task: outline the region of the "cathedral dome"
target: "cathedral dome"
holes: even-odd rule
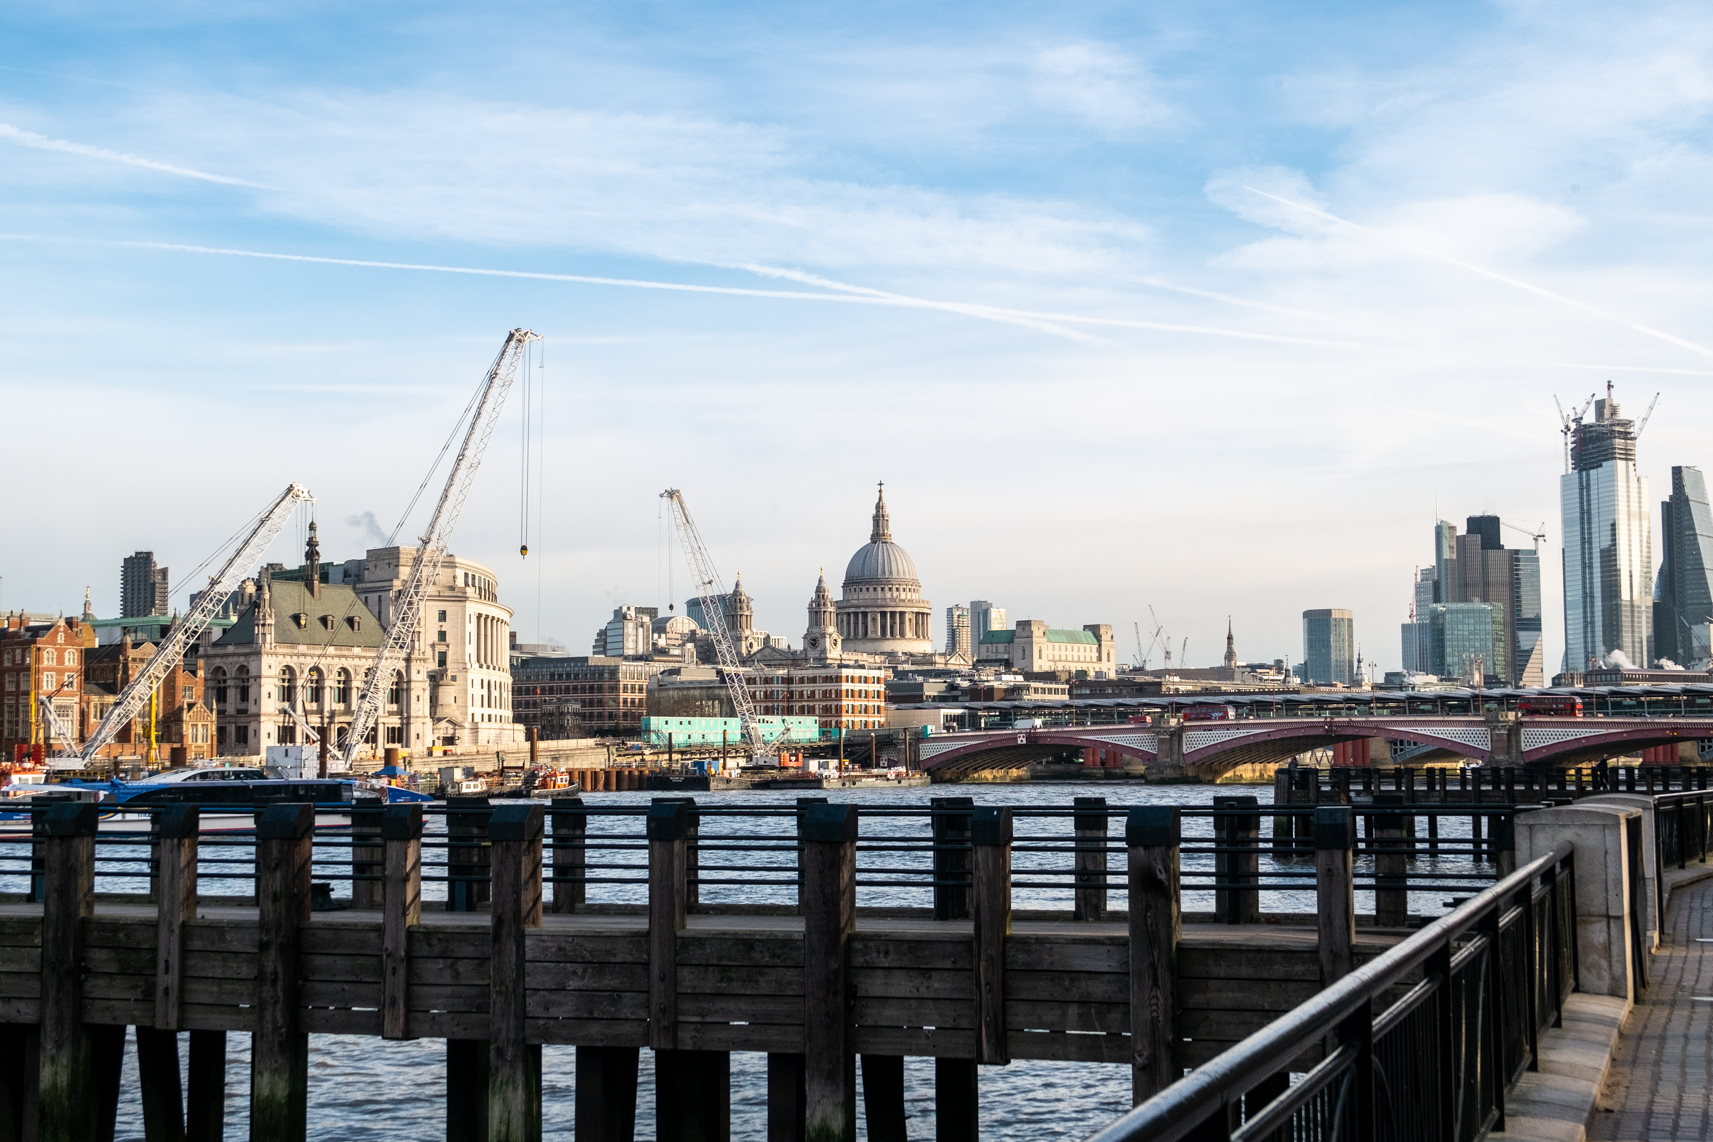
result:
[[[909,553],[891,540],[888,515],[882,491],[877,501],[869,543],[857,550],[848,563],[844,581],[845,586],[872,580],[906,580],[918,583],[917,571]]]

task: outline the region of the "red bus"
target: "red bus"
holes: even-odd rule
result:
[[[1151,715],[1135,715],[1128,718],[1126,724],[1135,725],[1152,725],[1152,720]]]
[[[1557,716],[1564,717],[1583,717],[1583,704],[1580,698],[1573,696],[1551,695],[1524,697],[1518,701],[1518,712],[1523,715]]]
[[[1183,716],[1184,722],[1215,721],[1224,721],[1236,719],[1236,711],[1233,705],[1228,705],[1192,706],[1185,709]]]

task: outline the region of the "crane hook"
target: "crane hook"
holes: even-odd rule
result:
[[[529,551],[527,544],[520,545],[520,556],[526,558]]]

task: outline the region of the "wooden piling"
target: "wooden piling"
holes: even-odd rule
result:
[[[138,1073],[145,1142],[186,1142],[177,1032],[140,1026],[135,1027]]]
[[[904,1060],[902,1056],[864,1054],[861,1058],[861,1075],[866,1133],[869,1142],[908,1142],[904,1090]]]
[[[422,901],[421,890],[421,843],[423,824],[421,803],[387,805],[380,816],[383,851],[382,934],[382,1038],[394,1040],[409,1038],[409,978],[408,931],[421,922]]]
[[[937,1057],[935,1061],[935,1142],[979,1142],[979,1083],[977,1066],[973,1059]]]
[[[1403,816],[1395,814],[1375,814],[1372,819],[1376,825],[1373,834],[1374,843],[1376,882],[1376,925],[1383,927],[1404,927],[1408,920],[1407,855],[1404,849]],[[1390,805],[1402,807],[1403,800],[1400,794],[1380,794],[1375,797],[1376,806]]]
[[[1177,948],[1181,938],[1180,855],[1180,816],[1176,806],[1138,806],[1130,809],[1126,821],[1129,916],[1129,987],[1132,1058],[1133,1103],[1139,1104],[1181,1077],[1181,1068],[1175,1063]]]
[[[969,825],[974,803],[971,797],[935,797],[930,799],[933,845],[934,891],[934,918],[938,920],[963,919],[969,916],[968,887],[970,855],[968,849]]]
[[[255,1033],[252,1037],[251,1132],[252,1142],[305,1142],[307,1121],[307,1034],[298,1029],[299,928],[310,920],[311,860],[315,812],[312,804],[281,804],[268,807],[257,813],[255,874],[258,917]]]
[[[116,1113],[119,1100],[126,1029],[125,1025],[95,1024],[87,1027],[93,1055],[95,1083],[95,1132],[92,1137],[93,1142],[114,1142],[116,1130]]]
[[[83,921],[93,914],[93,867],[98,808],[91,802],[64,802],[51,805],[40,818],[35,845],[42,859],[43,889],[42,939],[40,972],[39,1135],[40,1142],[84,1142],[96,1136],[99,1115],[95,1051],[87,1026],[82,1022]]]
[[[380,817],[386,807],[353,811],[351,837],[352,909],[367,911],[380,908],[384,894],[384,840],[382,835]]]
[[[1319,962],[1322,987],[1329,986],[1353,970],[1355,929],[1353,868],[1352,864],[1353,824],[1351,809],[1343,806],[1317,807],[1315,816],[1316,878]]]
[[[975,1059],[980,1064],[1004,1064],[1010,1061],[1005,1020],[1005,945],[1011,929],[1011,882],[1010,863],[1013,829],[1010,808],[976,808],[971,820],[975,1006]]]
[[[215,1030],[191,1030],[189,1036],[186,1131],[186,1142],[222,1142],[224,1135],[226,1052],[226,1032]]]
[[[486,1042],[470,1039],[447,1039],[446,1044],[446,1142],[487,1142],[490,1053]]]
[[[689,826],[689,806],[680,800],[652,804],[646,819],[648,847],[649,969],[649,1007],[648,1046],[658,1052],[677,1048],[677,940],[687,921],[685,837]]]
[[[852,804],[808,806],[801,814],[804,870],[803,910],[805,1090],[806,1138],[814,1142],[855,1142],[855,1060],[848,1041],[847,995],[849,988],[847,944],[854,927],[855,889],[855,845],[858,833],[858,809]]]
[[[1220,922],[1231,924],[1259,923],[1258,859],[1259,817],[1258,813],[1221,814],[1213,819],[1217,838],[1215,865],[1216,881],[1229,887],[1215,887],[1215,913]],[[1214,809],[1236,810],[1257,809],[1258,798],[1251,795],[1214,797]]]
[[[803,913],[805,887],[803,817],[805,810],[811,806],[828,804],[828,798],[821,796],[805,796],[796,798],[797,815],[796,822],[798,849],[797,854],[797,905],[799,916]]]
[[[688,807],[685,831],[685,897],[687,910],[694,911],[699,903],[699,818],[694,797],[682,796],[654,797],[650,804],[682,803]]]
[[[488,1142],[538,1142],[541,1132],[540,1085],[540,1045],[526,1042],[526,933],[542,926],[543,907],[541,874],[545,808],[539,804],[509,804],[495,807],[489,822],[492,885],[489,1034]]]
[[[157,909],[158,913],[154,1028],[169,1032],[182,1027],[183,925],[197,917],[197,863],[199,836],[199,808],[191,805],[165,805],[155,815],[152,821]],[[174,1056],[174,1083],[177,1075],[176,1050]]]
[[[768,1053],[767,1060],[767,1142],[806,1142],[806,1090],[803,1053]],[[871,1119],[869,1126],[870,1138],[877,1141]]]
[[[634,1142],[638,1084],[639,1052],[635,1047],[577,1046],[575,1059],[575,1142]]]
[[[487,822],[491,807],[486,796],[447,799],[448,863],[448,894],[446,910],[453,912],[473,912],[489,901],[491,888],[488,869]]]
[[[586,903],[587,852],[586,847],[587,819],[580,796],[552,798],[552,876],[551,911],[555,914],[574,914]]]
[[[1104,919],[1107,906],[1107,885],[1108,864],[1106,848],[1108,835],[1107,802],[1104,797],[1078,797],[1074,799],[1075,863],[1076,874],[1073,902],[1073,915],[1076,920],[1097,921]]]
[[[673,1050],[660,1053],[656,1059],[656,1142],[730,1142],[730,1053],[725,1051],[697,1050]]]

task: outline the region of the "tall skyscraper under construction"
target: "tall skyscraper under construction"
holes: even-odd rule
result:
[[[1637,473],[1635,422],[1622,418],[1609,382],[1606,399],[1595,401],[1592,421],[1579,415],[1565,424],[1569,437],[1569,470],[1561,476],[1561,505],[1564,531],[1563,572],[1565,627],[1565,670],[1580,672],[1618,652],[1638,667],[1649,666],[1652,629],[1653,575],[1648,481]]]

